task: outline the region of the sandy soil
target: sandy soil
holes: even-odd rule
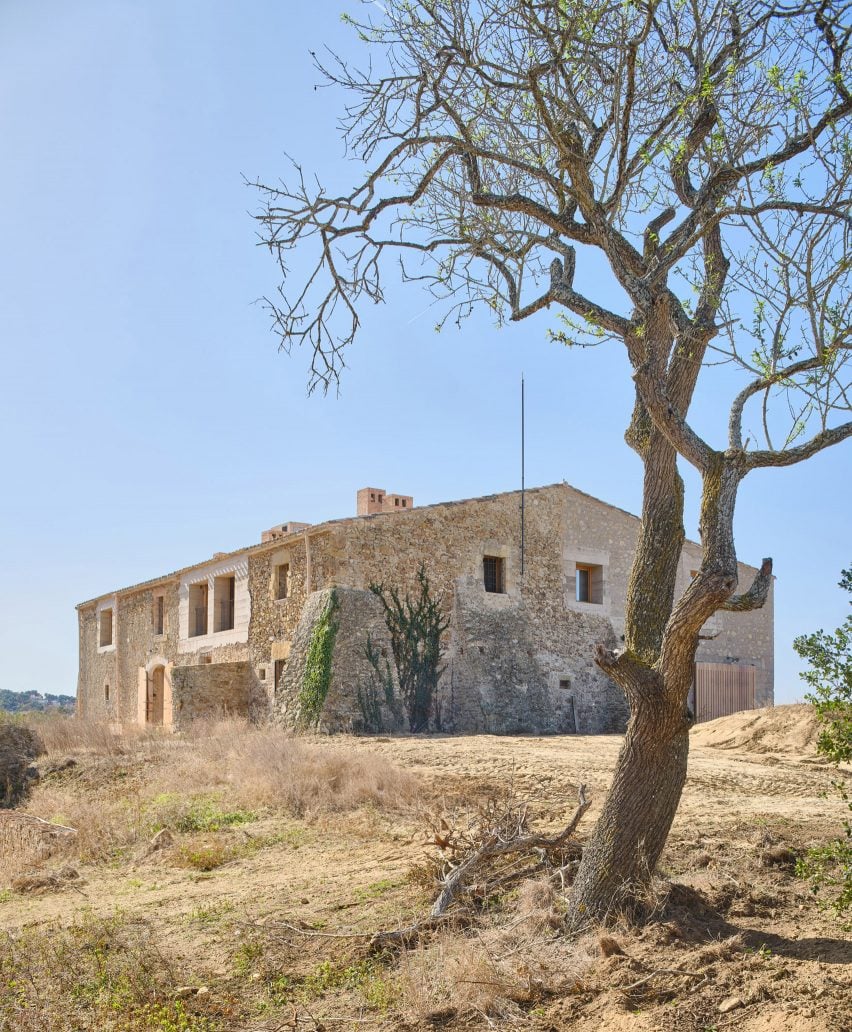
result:
[[[687,786],[661,869],[672,888],[660,888],[660,911],[650,925],[640,931],[623,925],[612,932],[622,952],[606,957],[594,938],[582,945],[589,959],[581,977],[555,990],[545,988],[533,999],[498,1002],[491,1014],[454,1001],[433,1010],[402,992],[373,1007],[341,988],[319,997],[294,1025],[248,1016],[232,1028],[482,1028],[679,1030],[697,1032],[733,1027],[751,1032],[841,1032],[852,1029],[852,944],[834,919],[819,909],[788,865],[766,865],[766,848],[784,844],[795,851],[820,842],[838,829],[843,809],[829,794],[837,772],[815,760],[812,732],[794,706],[759,719],[743,715],[695,730]],[[178,959],[195,970],[197,983],[229,993],[260,993],[269,971],[234,967],[240,946],[281,921],[306,929],[305,939],[286,938],[281,964],[317,964],[330,957],[356,955],[361,940],[322,938],[397,927],[424,913],[433,892],[416,875],[433,848],[425,844],[430,812],[452,815],[488,793],[509,788],[529,800],[538,827],[558,828],[574,810],[579,782],[585,783],[594,803],[582,826],[588,834],[607,786],[621,740],[616,737],[480,737],[352,740],[353,749],[375,751],[417,775],[424,785],[421,803],[395,815],[368,810],[308,822],[274,817],[220,834],[267,836],[274,844],[206,874],[173,866],[168,850],[138,857],[123,865],[80,865],[81,881],[58,893],[0,895],[0,929],[73,921],[80,913],[121,913],[151,921]],[[405,982],[403,961],[388,961],[388,984]]]

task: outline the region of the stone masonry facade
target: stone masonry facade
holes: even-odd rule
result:
[[[639,519],[562,483],[526,491],[523,567],[520,546],[520,491],[417,508],[410,497],[367,488],[358,498],[361,515],[316,525],[286,523],[264,533],[261,543],[79,605],[80,665],[77,713],[121,726],[149,723],[178,727],[195,718],[228,713],[296,725],[307,654],[317,625],[334,592],[337,630],[321,726],[329,730],[362,730],[365,721],[357,696],[374,675],[364,653],[368,639],[387,655],[389,641],[379,602],[369,587],[378,583],[404,594],[414,592],[421,563],[450,623],[444,638],[437,706],[441,731],[452,732],[519,733],[601,733],[622,731],[628,714],[621,692],[592,662],[596,643],[617,646],[622,639],[626,589]],[[718,613],[707,623],[697,662],[733,666],[749,672],[756,706],[773,702],[773,616],[771,595],[765,608],[749,613]],[[700,562],[700,545],[685,543],[677,591],[682,593]],[[749,585],[755,568],[740,564],[740,585]],[[382,497],[382,508],[369,502],[370,493]]]

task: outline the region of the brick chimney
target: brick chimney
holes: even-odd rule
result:
[[[370,515],[378,513],[407,511],[413,507],[413,497],[386,493],[383,488],[365,487],[357,491],[357,503],[356,512],[358,516]]]

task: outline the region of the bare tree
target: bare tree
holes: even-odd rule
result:
[[[619,652],[598,647],[595,661],[625,692],[632,714],[609,794],[580,867],[571,898],[570,921],[576,927],[627,903],[660,859],[686,775],[689,721],[687,701],[702,624],[718,609],[745,610],[763,605],[772,577],[768,558],[744,594],[738,589],[733,520],[738,485],[751,470],[795,464],[850,436],[850,177],[852,173],[850,3],[733,0],[383,0],[352,23],[371,60],[363,72],[334,54],[315,59],[325,78],[347,94],[341,133],[364,172],[349,193],[332,195],[295,165],[292,185],[257,185],[263,192],[262,237],[280,263],[285,282],[271,308],[284,349],[305,342],[312,353],[313,386],[336,383],[344,351],[357,335],[361,303],[382,300],[389,259],[432,291],[446,319],[460,320],[484,304],[500,319],[524,320],[547,308],[560,314],[553,333],[569,344],[623,346],[633,369],[636,399],[625,437],[645,465],[642,521],[627,595],[625,645]],[[702,475],[701,570],[677,601],[675,579],[683,541],[683,488],[676,464],[680,454]],[[727,420],[715,444],[699,435],[688,417],[700,376],[715,398],[734,381]],[[297,284],[286,275],[289,252],[296,248],[311,260],[309,275]]]

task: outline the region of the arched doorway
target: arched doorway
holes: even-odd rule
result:
[[[147,682],[146,713],[146,724],[162,725],[164,721],[165,675],[165,666],[159,665],[148,673]]]
[[[171,728],[173,724],[172,685],[171,680],[173,665],[162,655],[152,656],[145,666],[138,669],[138,697],[137,722],[142,726],[153,725]]]

